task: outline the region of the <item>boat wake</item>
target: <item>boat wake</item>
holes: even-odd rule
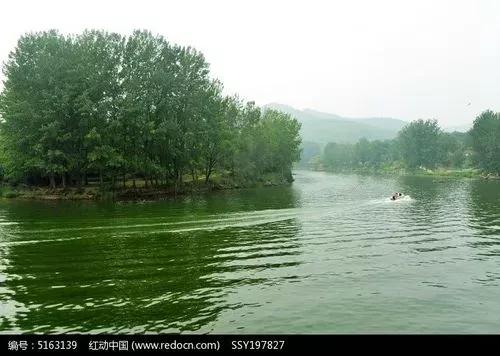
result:
[[[411,196],[407,195],[403,195],[403,196],[395,200],[391,200],[391,198],[386,198],[386,201],[393,203],[409,202],[413,202],[414,200]]]

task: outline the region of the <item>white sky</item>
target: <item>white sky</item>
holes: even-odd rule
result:
[[[67,1],[47,0],[39,1],[15,0],[0,3],[0,60],[5,61],[20,35],[26,32],[55,28],[65,33],[75,33],[87,28],[96,28],[128,34],[134,29],[147,29],[165,36],[169,41],[194,47],[203,52],[211,65],[213,76],[223,80],[227,93],[237,93],[244,98],[262,104],[277,102],[300,108],[310,108],[351,117],[386,116],[409,120],[420,118],[436,118],[445,127],[469,124],[479,112],[489,108],[500,112],[500,0],[410,0],[343,1],[213,0],[152,1],[146,0],[77,0]]]

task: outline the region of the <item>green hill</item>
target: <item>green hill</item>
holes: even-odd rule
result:
[[[407,122],[401,120],[390,118],[346,118],[334,114],[326,113],[308,109],[304,110],[299,110],[289,106],[280,104],[273,103],[264,106],[264,110],[268,108],[276,109],[290,114],[297,118],[302,124],[301,134],[304,142],[315,142],[323,145],[329,142],[346,143],[355,143],[361,138],[366,138],[370,140],[381,140],[395,138],[398,132]]]

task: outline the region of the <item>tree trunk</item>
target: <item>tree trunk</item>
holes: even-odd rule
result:
[[[64,173],[66,172],[62,173],[61,178],[62,184],[62,188],[65,189],[66,187],[66,173]]]
[[[49,175],[50,185],[51,189],[55,189],[56,187],[55,178],[54,173],[50,173]]]
[[[208,184],[209,180],[212,170],[210,167],[207,167],[205,171],[205,184]]]
[[[101,189],[103,186],[104,182],[103,178],[102,169],[100,169],[99,172],[99,178]]]
[[[123,188],[126,188],[126,176],[124,173],[123,178]]]
[[[205,183],[206,185],[209,181],[210,176],[212,172],[213,168],[215,164],[215,160],[211,159],[208,163],[205,170]]]
[[[182,171],[179,171],[178,174],[179,184],[182,185],[183,181],[183,176]]]
[[[82,186],[83,182],[83,178],[81,173],[78,173],[76,178],[77,186],[80,188]]]

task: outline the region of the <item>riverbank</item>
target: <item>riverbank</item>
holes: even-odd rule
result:
[[[14,186],[3,184],[0,188],[0,198],[7,199],[46,200],[157,200],[192,194],[200,194],[215,191],[287,185],[291,183],[290,181],[278,174],[267,174],[254,180],[224,176],[217,176],[212,180],[206,184],[201,181],[188,181],[178,187],[172,186],[146,186],[143,181],[137,181],[134,188],[130,180],[125,186],[102,188],[98,184],[79,187],[69,187],[52,189],[48,187],[31,186],[23,185]]]
[[[371,168],[352,168],[336,170],[320,169],[316,169],[313,171],[322,171],[335,173],[358,174],[384,175],[419,176],[439,177],[448,178],[471,178],[495,180],[500,180],[500,176],[496,174],[485,173],[478,169],[447,169],[443,168],[431,169],[421,168],[412,170],[400,167],[389,167],[375,168],[369,167]]]

